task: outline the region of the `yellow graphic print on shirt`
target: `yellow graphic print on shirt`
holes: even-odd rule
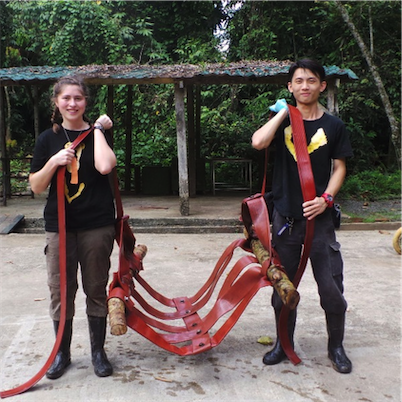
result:
[[[328,143],[328,141],[324,131],[321,127],[312,137],[310,143],[308,146],[308,153],[310,154]],[[287,148],[297,163],[296,153],[294,144],[292,140],[292,131],[291,126],[287,126],[284,131],[285,137],[285,144]]]
[[[73,195],[70,196],[69,192],[69,188],[65,182],[65,195],[67,200],[70,205],[72,201],[80,196],[85,187],[85,183],[80,183],[77,192]],[[82,155],[82,153],[85,147],[85,144],[80,143],[76,149],[77,167],[77,168],[79,172],[80,164],[80,159]],[[67,165],[67,171],[71,173],[71,164]],[[70,147],[71,143],[69,142],[65,144],[65,148],[66,148]]]

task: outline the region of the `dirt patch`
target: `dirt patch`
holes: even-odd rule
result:
[[[345,215],[349,216],[352,221],[362,221],[368,219],[375,221],[399,221],[401,218],[401,199],[395,199],[393,200],[370,201],[356,200],[340,200],[337,202],[341,205],[342,213]]]

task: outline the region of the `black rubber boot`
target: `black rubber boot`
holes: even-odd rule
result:
[[[276,342],[272,350],[266,353],[263,358],[263,363],[267,365],[275,365],[281,362],[287,358],[287,357],[282,347],[279,337],[279,322],[280,312],[275,311],[276,327],[277,337]],[[288,325],[288,329],[289,339],[293,348],[294,344],[294,334],[296,319],[296,311],[291,311],[289,314]]]
[[[345,351],[342,344],[343,343],[345,323],[345,314],[326,314],[327,328],[329,340],[328,341],[328,356],[332,363],[334,369],[340,373],[350,373],[352,370],[352,363],[346,355]]]
[[[71,361],[70,349],[72,334],[72,319],[66,320],[65,327],[60,347],[52,364],[48,371],[46,373],[46,377],[50,379],[55,379],[59,378],[63,375],[66,368],[70,365]],[[56,336],[58,331],[59,325],[59,321],[53,321],[53,324]]]
[[[94,367],[94,371],[97,376],[102,377],[106,377],[112,375],[113,369],[108,359],[104,350],[104,346],[106,333],[106,317],[100,317],[88,316],[89,329],[91,345],[92,363]]]

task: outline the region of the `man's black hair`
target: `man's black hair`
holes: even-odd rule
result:
[[[326,76],[324,67],[318,62],[312,59],[302,59],[295,62],[290,66],[288,76],[288,81],[291,82],[294,74],[295,72],[298,68],[307,69],[311,71],[319,78],[321,82],[325,80]]]

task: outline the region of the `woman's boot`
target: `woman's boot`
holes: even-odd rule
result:
[[[70,347],[71,343],[72,333],[72,319],[66,320],[65,325],[64,331],[60,347],[52,364],[48,371],[46,373],[46,377],[50,379],[56,379],[62,376],[66,368],[70,365],[71,361]],[[59,321],[53,321],[54,330],[57,337],[59,325]]]
[[[326,313],[327,328],[329,340],[328,341],[328,356],[332,363],[334,369],[341,373],[350,373],[352,370],[352,364],[346,355],[345,351],[342,344],[343,343],[345,323],[345,314],[330,314]]]
[[[95,374],[100,377],[106,377],[112,375],[113,369],[108,359],[104,350],[104,346],[106,334],[106,317],[100,317],[88,316],[89,329],[91,346],[92,362],[94,369]]]

